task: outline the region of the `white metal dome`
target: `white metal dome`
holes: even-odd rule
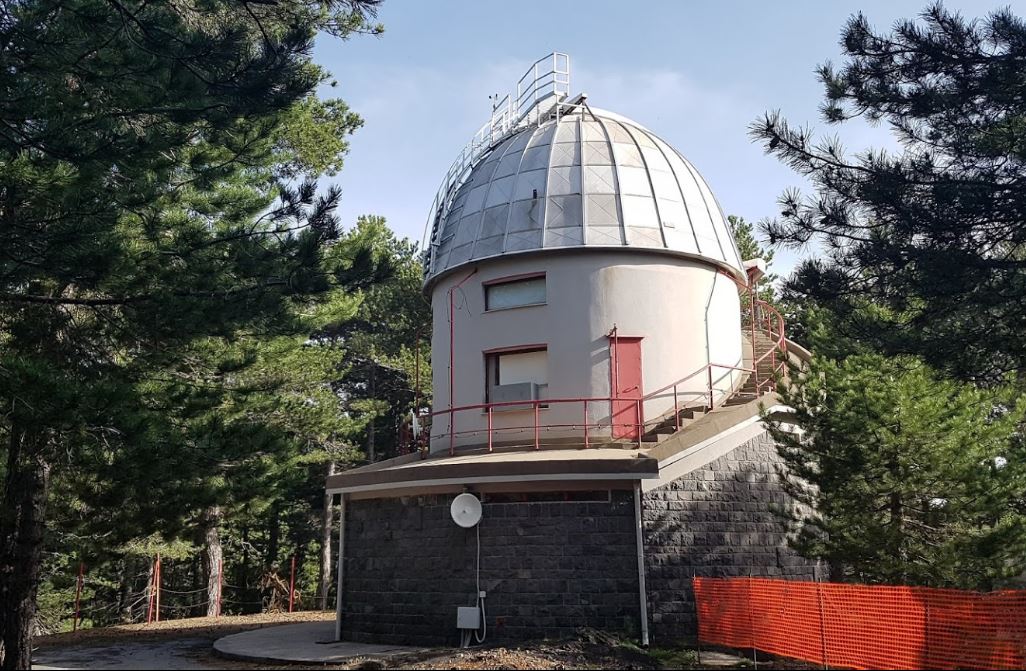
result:
[[[436,203],[427,257],[426,282],[463,265],[498,256],[570,248],[634,248],[701,258],[743,276],[742,263],[724,215],[705,180],[681,154],[642,126],[622,116],[587,106],[582,101],[567,111],[533,123],[479,155],[449,202]]]

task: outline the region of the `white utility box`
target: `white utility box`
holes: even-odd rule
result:
[[[458,607],[457,612],[457,628],[460,629],[478,630],[480,627],[480,608],[476,607]]]

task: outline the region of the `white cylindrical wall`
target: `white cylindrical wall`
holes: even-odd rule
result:
[[[667,255],[627,251],[570,250],[562,254],[534,254],[486,261],[445,276],[430,287],[433,312],[432,370],[434,411],[432,451],[449,448],[449,351],[450,345],[449,290],[462,282],[453,292],[455,364],[452,377],[456,407],[485,403],[485,352],[498,349],[545,345],[548,353],[548,398],[607,398],[611,395],[609,334],[615,324],[620,337],[641,337],[643,396],[712,364],[742,366],[740,303],[736,285],[706,262]],[[491,311],[485,311],[485,284],[496,279],[545,272],[547,300],[546,304]],[[584,403],[553,404],[539,411],[541,425],[572,425],[541,430],[540,440],[583,436]],[[533,410],[493,412],[494,443],[529,443],[533,441]],[[482,409],[455,412],[456,446],[481,446],[487,442],[487,415]],[[678,386],[679,405],[701,405],[707,394],[708,377],[704,371]],[[605,425],[588,429],[592,438],[609,440],[610,403],[589,402],[589,423]],[[644,402],[644,418],[647,423],[671,411],[675,403],[671,389]],[[716,368],[713,375],[717,401],[739,384],[739,372]]]

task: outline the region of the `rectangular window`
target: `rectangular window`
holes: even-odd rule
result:
[[[485,353],[486,373],[486,403],[502,403],[516,401],[528,401],[544,398],[547,391],[548,367],[547,349],[544,346]],[[523,409],[532,407],[515,405],[496,408],[496,410],[509,409]]]
[[[484,285],[486,310],[499,310],[517,307],[545,304],[547,299],[546,292],[546,276],[542,274],[512,279],[492,281]]]

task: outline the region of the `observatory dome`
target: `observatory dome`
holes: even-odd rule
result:
[[[548,250],[575,248],[629,248],[703,259],[743,277],[742,262],[724,216],[706,181],[679,152],[639,124],[615,114],[583,105],[561,116],[556,115],[515,133],[479,155],[449,202],[435,205],[426,273],[427,283],[455,268],[484,259]]]

